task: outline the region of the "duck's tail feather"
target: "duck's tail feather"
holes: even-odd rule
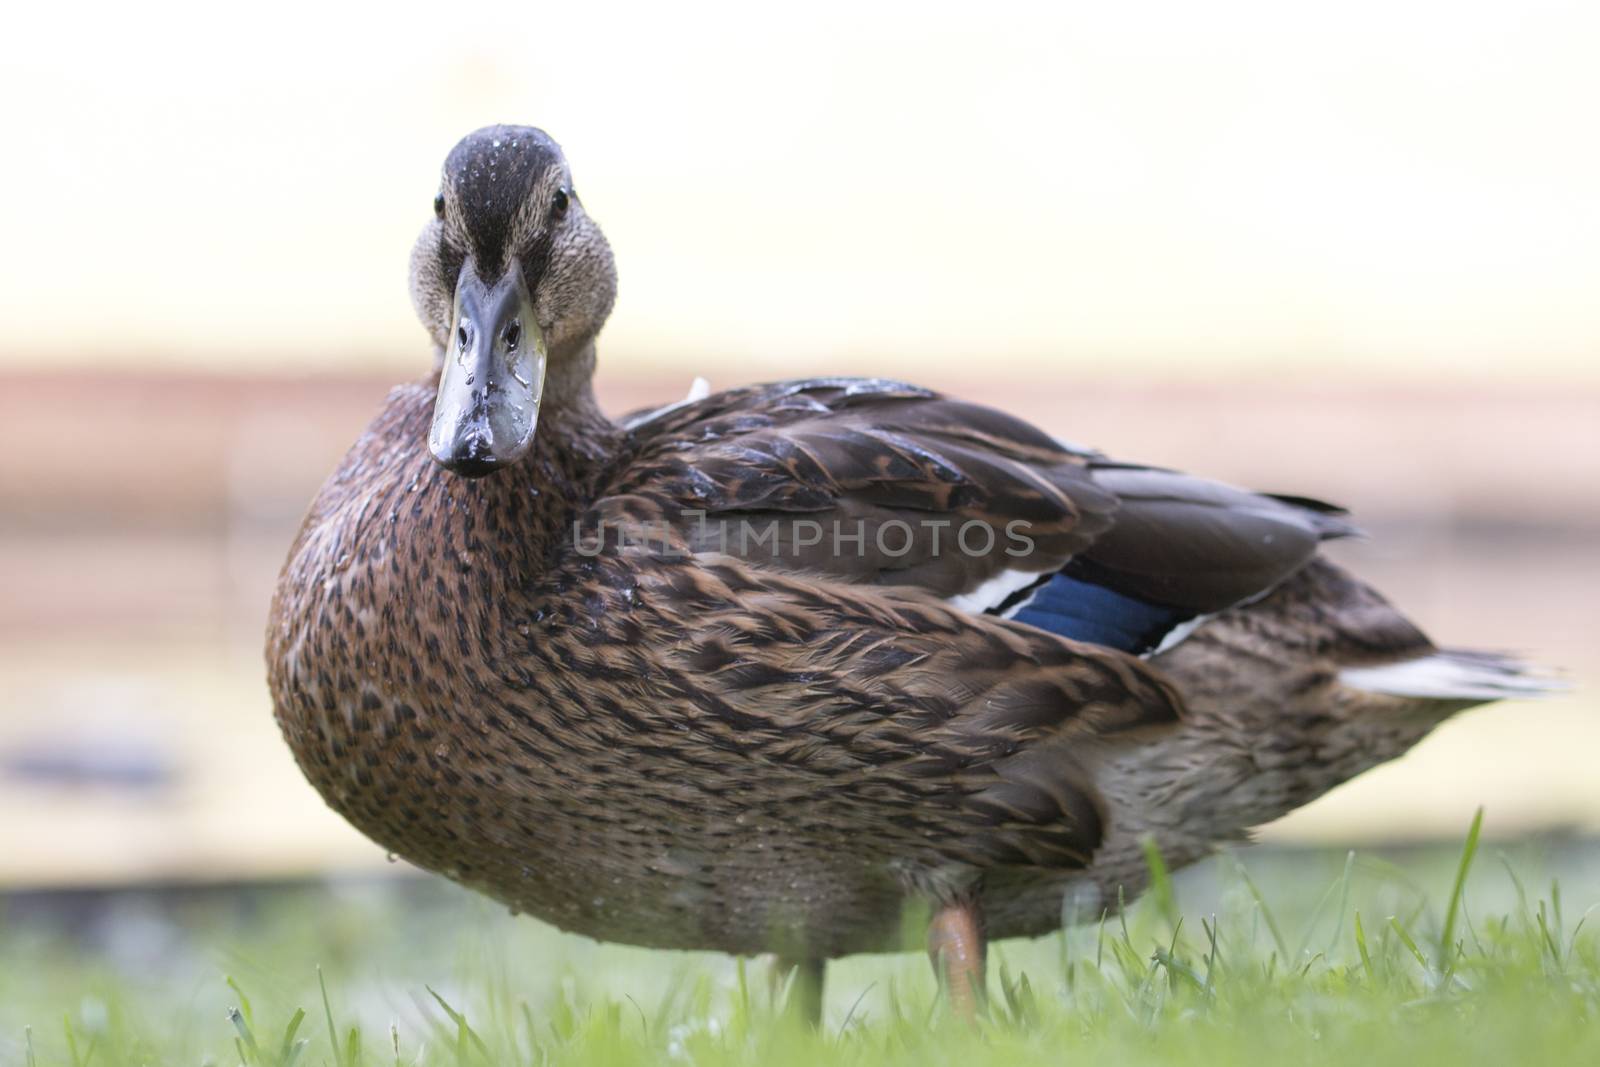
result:
[[[1347,668],[1339,672],[1340,681],[1347,686],[1377,694],[1438,700],[1483,702],[1503,699],[1540,697],[1566,691],[1569,687],[1565,680],[1530,667],[1516,656],[1498,653],[1455,649],[1438,649],[1420,657],[1374,666]]]

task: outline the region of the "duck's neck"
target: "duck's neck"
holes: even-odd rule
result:
[[[552,359],[545,381],[538,423],[530,458],[543,457],[562,460],[561,472],[569,483],[585,482],[596,472],[592,469],[606,462],[615,452],[621,438],[621,431],[600,409],[594,395],[593,376],[596,360],[594,343],[590,341],[575,353]],[[533,475],[538,476],[538,464],[534,464]]]
[[[542,435],[547,420],[589,424],[598,422],[611,425],[600,412],[593,390],[593,379],[596,363],[595,345],[591,340],[572,354],[552,355],[547,370],[540,407],[540,431]]]
[[[462,533],[482,548],[493,551],[527,578],[536,574],[571,537],[573,521],[587,510],[616,455],[622,439],[622,430],[602,413],[593,393],[592,375],[595,359],[592,342],[575,354],[554,358],[547,374],[534,439],[525,457],[511,468],[475,481],[436,470],[434,483],[441,504],[463,525]]]

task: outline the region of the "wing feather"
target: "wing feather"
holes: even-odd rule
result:
[[[1096,452],[1065,444],[1009,414],[892,380],[830,378],[746,387],[674,405],[630,423],[630,447],[588,521],[625,530],[648,522],[681,552],[743,554],[760,566],[844,581],[916,588],[970,611],[996,613],[1037,578],[1060,571],[1192,619],[1262,595],[1311,560],[1321,540],[1354,532],[1338,509],[1307,498],[1267,496],[1165,469],[1115,462]]]

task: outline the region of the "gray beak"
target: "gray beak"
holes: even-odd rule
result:
[[[466,259],[456,285],[452,328],[446,347],[429,439],[429,447],[435,462],[465,477],[480,477],[517,461],[526,453],[534,438],[548,355],[521,270],[514,265],[491,285],[483,283],[471,258]]]

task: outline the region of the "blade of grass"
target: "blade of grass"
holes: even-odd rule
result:
[[[324,1009],[330,1044],[332,1048],[334,1060],[337,1067],[349,1067],[343,1055],[339,1040],[338,1033],[331,1011],[331,1005],[322,969],[319,964],[316,969]]]
[[[1462,904],[1466,880],[1478,847],[1484,812],[1481,805],[1476,811],[1467,835],[1448,902],[1440,944],[1439,957],[1444,963],[1442,968],[1446,979],[1453,969],[1456,955],[1454,936],[1457,920]]]
[[[63,1024],[66,1043],[73,1067],[84,1067],[85,1060],[80,1057],[70,1015],[63,1015]]]
[[[278,1056],[278,1063],[284,1067],[292,1064],[306,1045],[305,1041],[295,1042],[295,1036],[306,1015],[305,1010],[297,1008],[286,1027]]]
[[[1433,974],[1433,968],[1429,961],[1409,933],[1396,917],[1391,916],[1388,921],[1389,925],[1401,942],[1430,976]]]
[[[1544,950],[1548,953],[1557,973],[1561,973],[1563,969],[1562,955],[1559,945],[1548,918],[1546,904],[1540,900],[1536,917],[1539,933]]]
[[[839,1027],[838,1036],[843,1037],[856,1014],[857,1010],[877,983],[873,982],[867,985],[855,999]]]
[[[1150,877],[1149,894],[1170,927],[1176,926],[1180,920],[1175,892],[1169,870],[1153,836],[1147,834],[1139,841]]]
[[[1356,859],[1356,852],[1351,850],[1347,852],[1340,883],[1341,887],[1340,900],[1325,953],[1331,956],[1337,946],[1343,928],[1344,916],[1347,914]]]
[[[470,1025],[464,1015],[456,1010],[435,990],[430,986],[425,986],[428,992],[457,1027],[459,1048],[463,1054],[468,1043],[487,1061],[492,1062],[492,1057],[486,1044]],[[464,1054],[459,1057],[465,1059]]]
[[[1319,923],[1327,907],[1334,897],[1335,891],[1339,889],[1339,881],[1328,886],[1321,895],[1306,924],[1305,931],[1296,949],[1293,960],[1301,960],[1307,953]]]
[[[1205,987],[1208,995],[1214,995],[1214,987],[1217,967],[1220,955],[1219,935],[1216,918],[1213,914],[1210,921],[1202,920],[1202,927],[1208,939],[1208,949],[1206,961]]]
[[[259,1063],[259,1049],[248,1022],[239,1007],[231,1007],[226,1015],[238,1034],[237,1042],[241,1049],[241,1059],[248,1064]]]
[[[1236,857],[1234,861],[1236,870],[1254,901],[1261,917],[1266,923],[1280,958],[1287,960],[1288,956],[1284,937],[1261,892],[1242,863]]]
[[[238,997],[238,1008],[246,1025],[253,1028],[254,1024],[251,1003],[240,986],[233,977],[229,976],[224,979],[226,984]]]
[[[1368,949],[1365,935],[1362,925],[1359,910],[1354,915],[1354,935],[1359,955],[1365,970],[1369,977],[1375,979],[1376,975]]]

